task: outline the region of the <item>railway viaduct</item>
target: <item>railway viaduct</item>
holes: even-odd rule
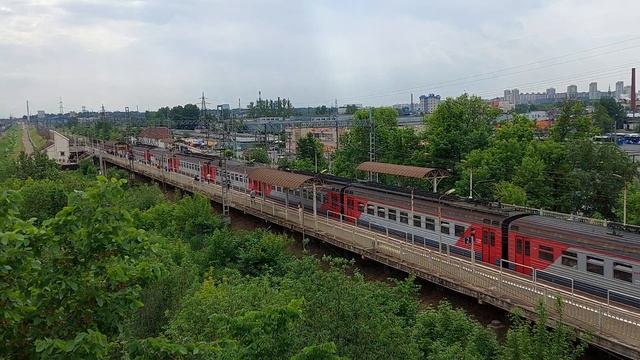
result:
[[[519,308],[524,316],[534,320],[536,306],[541,302],[546,306],[552,322],[558,320],[557,303],[562,306],[562,321],[576,329],[581,334],[588,334],[592,344],[628,358],[640,359],[640,313],[636,310],[619,307],[609,302],[575,293],[573,289],[561,288],[499,267],[478,263],[474,261],[411,244],[383,234],[359,227],[339,217],[322,216],[309,211],[302,213],[276,202],[258,198],[252,200],[246,192],[230,189],[225,196],[229,206],[267,221],[321,240],[359,255],[475,298],[479,301],[510,311]],[[134,173],[191,193],[197,193],[221,204],[223,194],[221,186],[199,182],[188,176],[160,169],[105,153],[98,149],[86,148],[84,150],[98,156],[104,161]]]

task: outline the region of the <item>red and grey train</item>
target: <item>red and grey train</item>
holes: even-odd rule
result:
[[[317,174],[325,184],[317,190],[317,211],[335,216],[344,215],[346,219],[357,219],[357,225],[381,232],[416,245],[438,249],[469,258],[473,250],[476,260],[531,275],[534,271],[537,279],[555,283],[614,301],[640,308],[640,235],[633,232],[519,212],[500,207],[470,202],[462,198],[447,196],[442,199],[431,193],[416,192],[412,195],[407,189],[376,184],[355,182],[349,179]],[[220,162],[216,157],[179,153],[173,154],[158,148],[134,147],[131,152],[135,160],[205,181],[220,183]],[[247,175],[252,165],[228,160],[227,165],[231,187],[245,191],[255,190],[259,195],[283,203],[286,189],[252,181]],[[302,190],[289,191],[289,205],[295,207],[301,204],[307,209],[313,209],[312,191]]]

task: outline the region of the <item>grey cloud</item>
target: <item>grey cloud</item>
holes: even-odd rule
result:
[[[203,89],[212,102],[246,103],[256,97],[259,89],[267,97],[288,96],[299,106],[339,101],[386,104],[407,100],[410,92],[438,92],[447,97],[465,91],[497,95],[505,88],[542,79],[557,79],[528,90],[542,90],[547,86],[566,87],[566,74],[599,70],[638,57],[638,47],[610,57],[588,59],[575,63],[480,81],[470,76],[621,40],[633,36],[628,32],[633,13],[640,11],[640,4],[630,0],[611,1],[606,4],[592,0],[533,0],[525,3],[502,0],[489,0],[478,3],[460,0],[442,2],[365,0],[312,2],[279,0],[268,1],[142,0],[135,1],[4,0],[0,6],[0,117],[22,113],[27,97],[39,109],[55,111],[58,97],[62,96],[69,109],[97,108],[103,103],[111,109],[140,105],[143,109],[195,101]],[[596,76],[593,80],[601,81],[601,88],[621,75]]]

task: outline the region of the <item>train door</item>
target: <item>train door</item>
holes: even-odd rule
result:
[[[528,267],[531,263],[530,257],[531,249],[531,244],[529,240],[520,236],[516,236],[515,241],[515,252],[514,263],[524,265],[524,266],[515,265],[515,270],[522,273],[529,274],[531,273],[531,269]]]
[[[500,255],[499,251],[496,247],[496,230],[489,228],[482,228],[482,238],[481,242],[482,246],[482,261],[488,263],[493,263],[495,257]]]

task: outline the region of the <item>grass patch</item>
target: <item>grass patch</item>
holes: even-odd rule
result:
[[[33,126],[29,126],[29,135],[31,139],[35,151],[38,151],[44,148],[46,144],[46,140],[38,133],[37,128]]]

